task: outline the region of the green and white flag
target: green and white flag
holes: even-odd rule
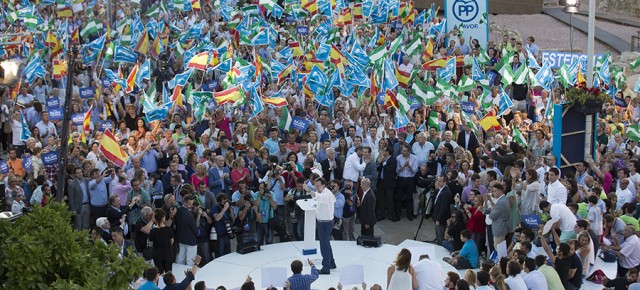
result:
[[[96,21],[93,19],[92,19],[88,21],[80,32],[80,36],[84,39],[88,39],[89,36],[98,33],[98,27]]]
[[[526,147],[528,146],[525,138],[517,126],[513,126],[513,128],[512,137],[514,141],[524,147]]]
[[[562,82],[566,85],[573,85],[569,70],[566,65],[566,63],[563,63],[560,69],[558,70],[556,78],[560,81]]]
[[[515,74],[512,69],[510,65],[506,65],[502,67],[502,71],[500,71],[501,76],[502,74],[502,78],[501,82],[506,86],[511,85],[513,82],[515,78]]]
[[[33,29],[37,28],[38,24],[38,16],[31,13],[27,13],[22,16],[22,18],[24,22],[25,27],[30,28],[28,29]]]
[[[260,13],[259,9],[257,5],[251,5],[241,8],[242,11],[246,13],[250,16],[258,16]]]
[[[474,88],[475,84],[473,80],[465,74],[463,74],[458,84],[458,90],[461,92],[465,92],[470,91]]]
[[[488,23],[488,13],[486,12],[484,13],[483,13],[479,22],[479,24],[483,24]]]
[[[633,72],[634,71],[640,66],[640,57],[637,58],[637,59],[630,63],[630,68]]]
[[[480,97],[479,95],[480,106],[482,111],[486,111],[492,108],[493,104],[493,100],[490,95],[490,93],[488,90],[484,90],[482,95]]]
[[[398,36],[390,45],[388,52],[391,54],[392,54],[396,53],[399,48],[401,47],[403,40],[404,39],[400,36]]]
[[[640,142],[640,124],[633,124],[635,125],[628,126],[626,132],[626,136],[630,139],[636,142]]]
[[[381,65],[382,64],[378,62],[384,58],[386,54],[386,47],[383,45],[382,45],[377,48],[371,51],[368,56],[369,56],[371,63],[375,66]]]
[[[5,14],[8,21],[12,24],[19,18],[18,13],[10,7],[5,11]]]
[[[526,83],[529,70],[529,69],[526,65],[522,64],[521,64],[514,74],[514,83],[521,85]]]
[[[479,55],[477,59],[479,63],[485,64],[490,62],[490,59],[486,51],[481,47],[479,49]]]
[[[416,53],[420,52],[422,49],[422,41],[420,37],[416,35],[414,35],[413,40],[412,42],[408,44],[408,45],[404,50],[404,51],[407,55],[412,56]]]
[[[435,103],[438,98],[433,88],[423,83],[420,79],[416,78],[412,86],[413,93],[416,99],[422,104],[429,106]]]
[[[430,111],[430,115],[428,116],[427,125],[430,129],[432,127],[436,128],[437,131],[441,131],[440,128],[440,121],[438,117],[439,116],[437,112],[433,111]]]
[[[285,130],[289,130],[290,126],[292,122],[292,118],[287,107],[288,106],[284,106],[281,114],[278,126],[282,129]]]
[[[409,98],[409,97],[404,89],[399,89],[397,94],[396,97],[397,103],[401,112],[405,114],[410,110],[411,104]]]

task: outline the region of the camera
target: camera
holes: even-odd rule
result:
[[[231,206],[235,206],[238,204],[234,201],[230,202],[229,201],[229,205]]]
[[[286,165],[285,163],[285,170],[289,171],[293,171],[293,169],[291,165],[292,164],[287,163]]]

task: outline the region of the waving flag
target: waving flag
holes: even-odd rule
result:
[[[514,125],[513,128],[512,135],[512,139],[517,143],[526,148],[528,145],[526,140],[524,136],[518,128],[518,127]]]
[[[396,77],[395,72],[395,68],[393,62],[393,60],[389,59],[385,61],[384,60],[384,65],[383,84],[382,84],[384,89],[386,90],[393,89],[399,85],[399,83]]]
[[[414,82],[412,86],[413,93],[416,99],[421,103],[429,106],[435,103],[438,99],[433,88],[423,83],[419,78],[415,78]]]
[[[286,99],[282,97],[278,96],[277,97],[273,96],[271,97],[266,97],[262,98],[262,101],[266,104],[273,108],[285,106],[288,104]]]
[[[542,67],[535,76],[535,78],[538,84],[544,88],[545,90],[549,91],[553,82],[553,75],[549,62],[545,62]]]
[[[445,67],[437,70],[438,79],[439,78],[449,80],[454,77],[456,76],[456,58],[454,57],[450,57],[446,62],[446,63]]]
[[[125,47],[118,45],[116,45],[114,51],[114,57],[113,61],[116,62],[136,63],[138,58],[136,53]]]
[[[527,60],[527,64],[529,68],[534,69],[541,69],[535,57],[531,51],[530,52],[529,48],[526,48]]]
[[[168,85],[169,89],[172,89],[177,85],[184,87],[186,84],[193,71],[194,70],[190,69],[180,74],[176,74],[173,79],[168,82]]]
[[[395,71],[395,75],[400,87],[407,89],[411,78],[411,74],[408,72],[403,71],[399,70],[397,66],[396,65]]]
[[[99,150],[103,153],[107,160],[112,162],[120,168],[124,168],[129,159],[129,157],[125,152],[120,146],[116,139],[110,130],[106,130],[104,133],[100,143]]]
[[[502,130],[502,128],[496,117],[494,116],[493,112],[490,112],[482,118],[479,122],[480,126],[486,131],[488,131],[492,129],[497,132]]]
[[[192,68],[204,71],[206,70],[208,62],[209,62],[209,53],[210,52],[206,51],[198,54],[192,57],[189,61],[187,65],[188,68]]]
[[[138,63],[136,63],[136,64],[132,69],[126,81],[126,87],[125,92],[128,93],[132,92],[134,90],[135,86],[135,81],[137,80],[137,76],[139,68]]]
[[[28,123],[27,123],[24,115],[22,113],[21,116],[21,130],[20,141],[24,141],[23,142],[32,137],[32,135],[29,129],[29,127]]]
[[[225,104],[232,104],[232,105],[241,103],[242,102],[244,98],[244,94],[243,93],[238,86],[219,92],[214,92],[214,98],[218,106],[221,106]]]
[[[293,71],[294,67],[293,68],[293,63],[290,63],[288,66],[279,73],[278,72],[277,80],[278,78],[277,85],[279,86],[282,82],[283,81],[290,76]]]
[[[398,108],[398,102],[396,96],[397,95],[390,90],[386,90],[386,92],[383,106],[384,106],[385,111],[386,110],[392,107],[397,108]]]
[[[478,61],[474,56],[473,60],[472,73],[472,80],[474,81],[478,81],[485,80],[486,78],[483,72],[478,63]]]
[[[53,74],[52,76],[54,80],[59,80],[63,78],[67,73],[67,66],[66,61],[59,59],[54,59],[53,62]]]
[[[264,110],[264,106],[261,99],[258,94],[255,88],[250,89],[250,98],[249,105],[251,109],[251,113],[249,117],[249,121],[255,117],[259,114]]]
[[[287,106],[286,106],[284,107],[283,107],[281,115],[279,120],[278,127],[283,130],[288,131],[292,122],[292,118],[290,114]]]
[[[640,142],[640,124],[633,124],[635,125],[628,126],[626,131],[626,135],[627,137],[635,142]]]
[[[512,101],[503,89],[501,87],[501,91],[499,96],[500,100],[498,106],[498,116],[503,116],[501,115],[507,114],[511,111],[511,107],[514,105]]]

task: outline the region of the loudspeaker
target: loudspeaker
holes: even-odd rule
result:
[[[365,247],[379,247],[382,245],[381,238],[382,237],[378,236],[365,235],[363,236],[359,236],[357,239],[357,245],[359,245]]]
[[[245,255],[243,254],[245,254],[260,250],[260,245],[255,241],[246,241],[248,242],[239,243],[237,247],[237,253]]]

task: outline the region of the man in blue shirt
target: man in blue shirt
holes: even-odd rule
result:
[[[450,262],[457,269],[472,269],[478,267],[478,262],[479,258],[478,249],[475,243],[471,238],[471,234],[470,231],[465,229],[461,232],[460,237],[462,242],[464,243],[462,249],[458,252],[453,252]]]
[[[141,285],[138,289],[141,290],[160,290],[160,289],[157,285],[159,279],[158,270],[157,268],[153,267],[146,270],[145,269],[144,276],[146,282]]]
[[[278,144],[279,140],[278,136],[279,134],[278,128],[275,128],[275,127],[270,129],[269,134],[270,138],[264,141],[264,146],[269,150],[269,154],[272,155],[276,155],[277,151],[278,152],[279,148]]]
[[[92,179],[88,183],[89,188],[90,206],[90,223],[92,227],[95,226],[96,220],[100,217],[105,217],[108,204],[108,196],[107,185],[112,181],[113,177],[113,170],[109,169],[105,170],[101,175],[100,173],[100,169],[95,168],[90,171]]]
[[[311,267],[311,274],[301,274],[303,267],[303,263],[299,260],[294,260],[291,264],[291,269],[294,274],[286,281],[285,290],[310,290],[313,282],[319,278],[319,272],[309,258],[308,262]]]
[[[334,206],[334,227],[332,233],[334,240],[343,240],[343,229],[342,218],[344,207],[346,201],[344,196],[340,190],[340,181],[334,179],[331,183],[331,191],[336,199]]]

